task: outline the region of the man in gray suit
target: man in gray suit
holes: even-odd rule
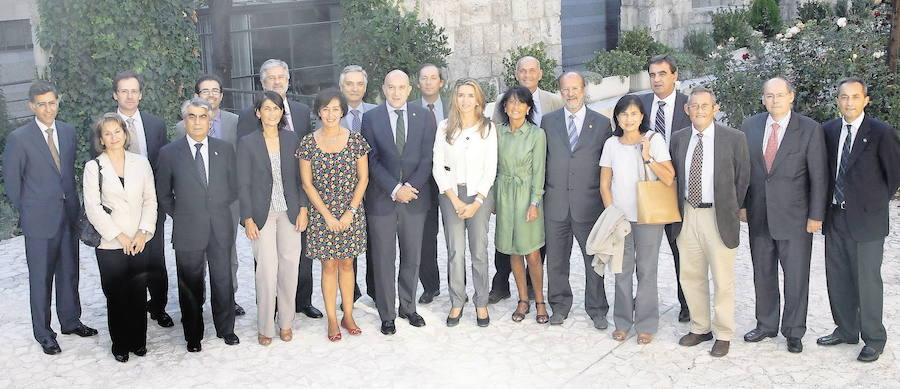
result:
[[[542,127],[546,133],[547,143],[546,179],[544,200],[549,302],[553,312],[549,322],[553,325],[561,325],[567,317],[572,306],[573,296],[569,279],[571,250],[574,236],[581,248],[585,269],[585,308],[596,329],[604,329],[608,326],[606,317],[609,307],[606,297],[602,276],[593,271],[591,264],[593,257],[585,253],[586,241],[594,224],[604,208],[599,192],[600,167],[599,162],[603,146],[611,134],[610,120],[584,105],[585,83],[583,77],[575,72],[568,72],[559,77],[559,83],[566,107],[543,116]]]
[[[671,144],[671,138],[672,134],[691,125],[690,119],[683,107],[687,104],[688,96],[675,90],[675,84],[678,79],[678,69],[674,60],[668,55],[664,54],[650,58],[647,67],[652,89],[652,93],[641,95],[640,98],[649,117],[650,129],[660,134],[667,143],[667,145]],[[676,276],[677,295],[680,306],[678,322],[686,322],[690,320],[688,307],[679,280],[679,255],[674,232],[674,224],[669,224],[665,226],[666,237],[673,256]]]
[[[763,84],[762,102],[768,111],[747,118],[740,128],[746,135],[750,152],[751,168],[750,184],[746,203],[740,214],[749,224],[750,247],[753,265],[756,302],[756,327],[744,336],[746,342],[758,342],[768,337],[778,336],[780,305],[778,263],[784,272],[784,310],[781,322],[781,332],[787,339],[787,350],[793,353],[803,352],[802,338],[806,330],[812,235],[821,229],[825,214],[828,178],[824,134],[819,124],[812,119],[791,111],[795,93],[792,85],[783,78],[773,78]]]
[[[221,79],[217,76],[209,74],[199,77],[195,83],[195,92],[194,96],[206,100],[210,105],[211,126],[209,136],[223,140],[227,142],[236,148],[238,115],[219,108],[223,97],[221,86]],[[236,249],[236,245],[232,245],[230,259],[232,266],[231,272],[234,290],[235,294],[238,288],[237,271],[239,264]],[[176,124],[173,140],[181,139],[186,135],[183,120]],[[239,224],[239,215],[238,202],[236,201],[230,206],[235,226]],[[235,315],[240,316],[245,315],[245,310],[235,301]],[[237,228],[235,228],[235,237],[236,239]]]
[[[76,189],[74,164],[77,145],[75,127],[56,120],[59,104],[59,96],[55,88],[46,82],[35,81],[30,88],[28,106],[36,117],[7,135],[3,158],[3,180],[7,196],[19,215],[19,225],[25,237],[25,255],[27,264],[33,334],[45,353],[51,355],[61,352],[55,333],[51,328],[51,294],[55,280],[57,317],[63,334],[76,334],[83,337],[96,335],[97,331],[80,322],[81,310],[78,286],[79,282],[79,259],[76,227],[80,211],[79,199]]]
[[[692,346],[716,338],[710,353],[714,358],[726,355],[735,330],[734,305],[734,268],[740,230],[738,215],[748,187],[750,168],[746,138],[742,132],[713,122],[719,108],[712,90],[697,87],[691,93],[688,104],[684,107],[691,119],[692,126],[675,132],[672,136],[670,150],[676,172],[678,201],[684,222],[675,225],[674,230],[680,252],[680,280],[690,312],[691,330],[678,341],[681,346]],[[710,315],[709,272],[715,285],[714,318]]]
[[[563,108],[564,104],[559,95],[542,90],[538,86],[542,79],[543,73],[538,60],[531,56],[524,56],[517,61],[515,76],[519,86],[525,87],[531,92],[535,108],[533,115],[534,123],[540,126],[543,115]],[[492,285],[488,302],[492,304],[511,296],[509,280],[511,269],[509,255],[495,251],[495,264],[496,272],[492,280]],[[492,118],[495,124],[503,124],[499,104],[495,104],[494,112]],[[530,278],[528,278],[529,298],[533,297]],[[542,262],[546,253],[546,246],[541,248]]]

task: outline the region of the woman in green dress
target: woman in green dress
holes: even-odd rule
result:
[[[544,192],[546,153],[546,139],[544,131],[533,122],[534,101],[529,90],[523,87],[518,86],[508,89],[499,102],[502,123],[498,132],[499,161],[495,187],[496,199],[496,211],[495,246],[499,252],[510,255],[511,265],[519,296],[518,306],[512,316],[513,321],[520,322],[531,309],[527,293],[525,260],[528,260],[528,270],[535,296],[536,321],[542,324],[548,321],[542,283],[543,279],[543,269],[539,249],[545,244],[543,215],[540,209]]]

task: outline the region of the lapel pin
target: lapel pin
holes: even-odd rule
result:
[[[215,152],[213,152],[216,157],[218,155],[218,153],[214,151]]]
[[[588,128],[592,128],[592,126],[593,125],[589,124]]]
[[[863,142],[866,143],[868,142],[868,139],[867,138],[863,138]]]
[[[416,116],[416,113],[412,113],[412,116]]]

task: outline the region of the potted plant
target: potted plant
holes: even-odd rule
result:
[[[595,58],[586,64],[587,69],[597,75],[589,78],[586,91],[591,102],[623,95],[629,92],[631,75],[642,71],[643,64],[645,60],[634,54],[619,49],[614,50],[597,52]]]

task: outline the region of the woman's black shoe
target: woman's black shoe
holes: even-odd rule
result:
[[[490,318],[491,317],[487,316],[484,318],[476,318],[477,325],[480,327],[485,327],[489,326],[490,322]]]
[[[446,325],[449,327],[453,327],[459,324],[460,318],[461,318],[463,313],[464,308],[465,307],[461,308],[459,314],[455,317],[448,316],[446,320]]]

